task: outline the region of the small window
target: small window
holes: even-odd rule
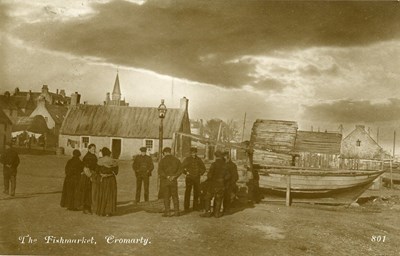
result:
[[[361,141],[359,140],[356,141],[356,146],[359,147],[361,146]]]
[[[82,137],[81,140],[82,144],[84,148],[88,148],[89,142],[89,137]]]
[[[146,147],[148,152],[152,152],[153,150],[153,140],[145,140],[145,147]]]

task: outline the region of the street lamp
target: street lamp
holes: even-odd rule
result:
[[[167,109],[164,103],[164,99],[161,99],[161,103],[158,108],[158,112],[160,120],[159,131],[159,149],[158,160],[160,164],[160,162],[162,158],[163,142],[163,121],[166,115]],[[159,175],[157,180],[158,194],[158,199],[161,199],[162,197],[162,192],[160,188],[160,178]]]
[[[159,133],[159,159],[158,159],[160,162],[162,153],[163,145],[163,121],[166,115],[167,109],[164,103],[164,99],[161,99],[161,103],[158,108],[158,111],[160,120]]]

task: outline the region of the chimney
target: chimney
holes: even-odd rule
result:
[[[71,95],[71,106],[76,106],[80,104],[80,101],[81,95],[76,92],[72,94]]]
[[[356,129],[360,129],[365,130],[365,126],[363,125],[356,125]]]
[[[26,99],[27,101],[31,100],[32,96],[32,93],[30,89],[29,92],[27,94]]]
[[[110,94],[108,91],[106,94],[106,100],[105,98],[106,105],[110,100]]]
[[[60,94],[59,93],[59,89],[56,89],[56,95]]]
[[[42,93],[48,93],[48,86],[47,85],[43,85],[42,89]]]
[[[60,96],[61,94],[64,98],[66,95],[65,90],[63,89],[60,90]]]
[[[188,101],[189,101],[186,97],[182,97],[184,98],[180,99],[180,108],[185,111],[188,111]]]
[[[37,99],[37,106],[43,106],[44,108],[45,105],[45,101],[46,103],[45,97],[42,95],[40,95]]]

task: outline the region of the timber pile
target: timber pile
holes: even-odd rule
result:
[[[291,165],[292,157],[290,154],[293,150],[295,143],[297,131],[297,123],[292,121],[270,120],[263,120],[257,119],[253,126],[250,142],[254,150],[253,155],[253,161],[255,164],[274,165]]]
[[[263,120],[257,119],[253,125],[251,137],[250,141],[254,148],[265,150],[269,150],[281,153],[289,154],[293,150],[295,143],[297,131],[297,123],[292,121],[270,120]]]
[[[255,149],[253,153],[253,163],[257,164],[270,165],[281,165],[290,166],[292,162],[292,156],[287,154],[277,153],[269,151]]]

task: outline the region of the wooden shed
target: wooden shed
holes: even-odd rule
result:
[[[342,136],[340,133],[322,132],[298,131],[297,134],[295,143],[294,152],[296,154],[295,165],[302,167],[327,168],[339,168],[340,160],[340,153]]]

